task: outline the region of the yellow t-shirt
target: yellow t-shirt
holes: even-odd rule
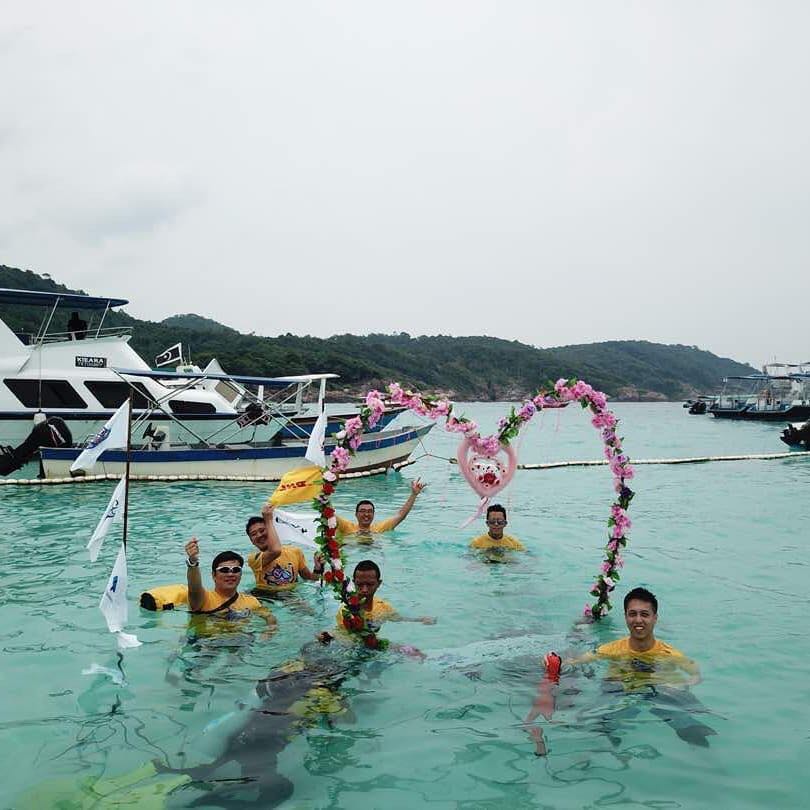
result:
[[[262,609],[261,603],[253,596],[240,593],[235,601],[231,603],[228,607],[211,615],[228,620],[232,620],[248,618],[256,609]],[[213,610],[228,600],[215,591],[210,591],[206,589],[204,592],[204,598],[200,610],[203,611],[209,611]]]
[[[628,637],[599,646],[595,652],[599,656],[610,660],[606,679],[620,682],[628,692],[655,684],[682,685],[688,680],[683,673],[695,673],[698,667],[679,650],[664,642],[657,639],[651,649],[643,652],[634,651],[630,646]]]
[[[300,570],[306,567],[306,561],[302,550],[295,546],[282,546],[280,556],[268,564],[261,565],[261,552],[254,552],[248,556],[247,561],[255,576],[257,588],[274,592],[291,590],[297,584]]]
[[[378,633],[383,622],[397,615],[397,612],[390,603],[375,597],[371,612],[364,608],[362,614],[366,622],[366,626],[371,632]],[[336,616],[336,623],[339,630],[345,634],[349,634],[343,624],[343,607],[338,609]]]
[[[526,550],[522,543],[509,535],[504,534],[501,539],[496,540],[489,536],[489,534],[484,534],[471,541],[470,547],[474,549],[485,550],[505,550],[524,551]]]
[[[337,533],[342,536],[355,535],[361,531],[358,523],[337,515]],[[372,523],[369,530],[369,534],[377,534],[387,532],[393,529],[395,525],[395,518],[388,518],[383,520]]]

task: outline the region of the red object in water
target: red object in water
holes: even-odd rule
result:
[[[546,668],[546,679],[558,684],[560,677],[560,673],[562,661],[560,656],[554,652],[550,652],[544,657],[544,661]]]

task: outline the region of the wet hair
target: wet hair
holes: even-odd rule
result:
[[[642,587],[636,587],[626,594],[624,598],[624,608],[625,612],[630,601],[635,599],[641,601],[651,604],[653,608],[653,612],[657,615],[658,607],[658,601],[655,595],[647,589]]]
[[[368,505],[372,507],[372,510],[376,511],[375,507],[373,502],[369,500],[361,500],[356,504],[355,511],[355,515],[360,507],[364,505]]]
[[[264,524],[265,521],[262,517],[253,515],[247,521],[245,528],[246,534],[250,535],[250,527],[256,523]]]
[[[225,561],[237,561],[241,567],[244,567],[244,560],[242,556],[235,552],[231,551],[223,551],[215,556],[212,562],[212,574],[214,574],[218,566]]]
[[[353,578],[360,571],[375,571],[378,581],[381,581],[381,572],[379,566],[371,560],[363,560],[358,562],[353,571]]]
[[[507,515],[506,510],[502,505],[498,504],[491,504],[487,509],[486,516],[487,521],[489,519],[490,513],[495,512],[499,512],[503,513],[505,521],[507,519]]]

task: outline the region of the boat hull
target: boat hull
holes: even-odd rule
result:
[[[276,447],[258,447],[246,445],[233,445],[222,448],[147,450],[132,451],[130,473],[134,476],[197,476],[258,477],[271,480],[280,478],[287,472],[303,465],[307,445],[302,442],[290,442]],[[352,458],[348,470],[353,473],[375,470],[382,470],[404,463],[433,425],[407,427],[368,435]],[[77,448],[57,449],[44,448],[40,451],[44,478],[70,478],[70,466],[81,451]],[[110,450],[102,453],[91,474],[124,475],[127,453],[119,450]]]
[[[781,422],[804,421],[810,418],[810,405],[791,405],[783,409],[759,409],[748,406],[741,408],[713,408],[708,411],[716,418],[752,421],[770,421]]]
[[[282,439],[301,439],[309,436],[317,417],[313,415],[291,416],[286,424],[274,417],[268,425],[261,424],[240,429],[235,423],[236,414],[185,414],[179,422],[160,410],[154,410],[133,429],[133,441],[138,444],[146,441],[143,434],[149,425],[153,424],[163,430],[168,430],[172,443],[198,442],[198,437],[218,437],[215,441],[239,442],[268,441],[278,434]],[[67,411],[63,409],[43,409],[44,417],[58,417],[64,420],[77,442],[82,441],[98,432],[115,411],[101,411],[91,414]],[[35,409],[0,412],[0,444],[15,446],[24,441],[31,431]],[[357,412],[343,412],[336,414],[329,414],[326,435],[331,436],[343,427],[345,421]],[[404,409],[388,409],[371,433],[381,430],[388,426]],[[145,412],[134,409],[133,420],[140,419]]]

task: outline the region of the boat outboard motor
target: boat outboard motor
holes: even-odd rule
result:
[[[55,416],[50,417],[36,425],[22,444],[15,448],[8,446],[0,447],[0,475],[7,475],[17,470],[36,455],[40,447],[48,447],[55,448],[71,446],[73,441],[71,433],[63,419]]]

